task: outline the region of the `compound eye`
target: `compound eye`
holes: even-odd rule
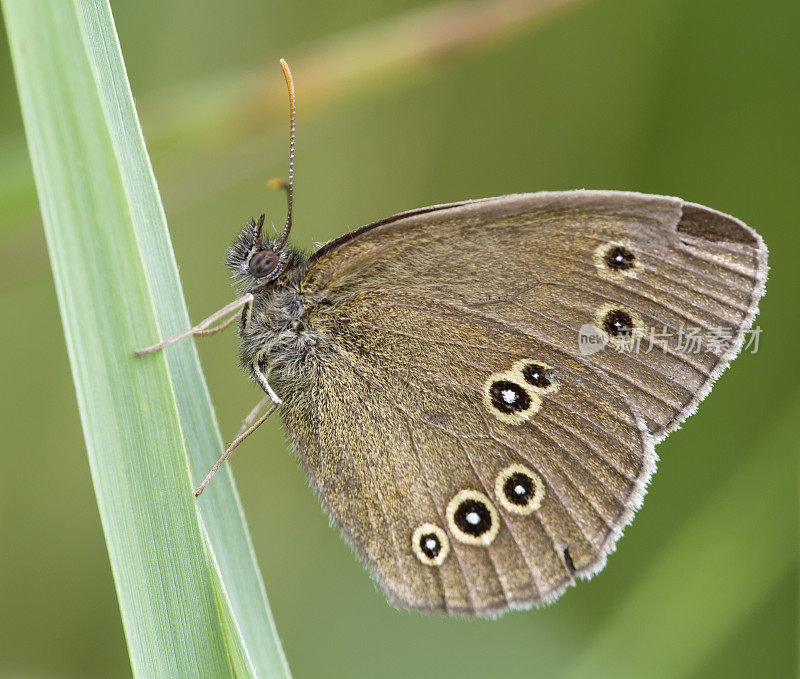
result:
[[[273,273],[278,265],[280,258],[278,254],[272,250],[261,250],[252,255],[248,263],[248,268],[251,274],[256,278],[263,278]]]

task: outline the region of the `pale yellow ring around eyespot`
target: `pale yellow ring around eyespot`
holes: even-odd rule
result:
[[[412,538],[412,549],[419,560],[424,564],[430,566],[440,566],[449,554],[450,548],[449,538],[443,529],[433,524],[426,523],[419,526],[414,532]],[[431,533],[439,539],[441,547],[439,552],[436,556],[432,558],[428,556],[421,550],[420,543],[422,536]]]
[[[500,527],[499,515],[494,505],[484,494],[474,490],[465,489],[456,494],[447,506],[446,515],[449,529],[453,536],[462,543],[479,546],[488,546],[493,542],[499,531]],[[483,503],[488,509],[491,519],[491,525],[488,531],[478,536],[471,535],[461,530],[455,522],[455,513],[459,505],[466,500],[474,500]]]
[[[520,464],[512,464],[498,474],[495,485],[495,494],[498,501],[507,511],[521,515],[531,514],[540,508],[545,496],[545,486],[539,474],[528,468]],[[521,473],[529,477],[533,480],[535,488],[535,493],[527,505],[518,505],[508,500],[503,491],[505,482],[515,473]]]

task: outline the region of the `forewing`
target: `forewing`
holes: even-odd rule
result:
[[[485,313],[569,354],[577,354],[580,328],[589,324],[603,329],[604,316],[614,309],[624,310],[638,327],[630,349],[611,335],[609,349],[590,355],[587,360],[615,380],[643,415],[657,440],[689,416],[739,349],[755,315],[766,277],[766,247],[754,231],[733,217],[676,198],[621,192],[575,191],[516,195],[424,209],[391,218],[348,234],[315,252],[305,285],[308,294],[343,300],[356,291],[411,292]],[[602,255],[617,245],[633,253],[636,264],[629,270],[610,270]]]

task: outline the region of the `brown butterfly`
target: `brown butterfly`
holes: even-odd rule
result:
[[[210,334],[230,325],[240,315],[241,361],[267,395],[197,491],[197,496],[237,445],[279,407],[295,447],[322,502],[393,603],[418,610],[480,615],[554,601],[569,585],[600,570],[642,500],[656,462],[654,446],[691,414],[741,347],[765,287],[767,251],[759,235],[734,217],[677,198],[613,191],[574,191],[521,194],[422,208],[381,220],[338,238],[308,256],[287,244],[293,195],[294,95],[289,68],[282,62],[290,94],[291,125],[287,223],[280,238],[265,238],[262,218],[246,225],[228,252],[228,263],[244,295],[185,333],[138,352],[148,353],[189,335]],[[727,338],[727,343],[687,343],[699,333]]]

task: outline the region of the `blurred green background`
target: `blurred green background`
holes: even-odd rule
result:
[[[483,622],[428,617],[392,610],[322,513],[275,420],[242,446],[232,461],[280,635],[295,677],[783,677],[797,674],[798,615],[797,460],[800,423],[796,257],[800,243],[795,196],[800,182],[800,3],[774,0],[595,0],[530,22],[538,3],[515,1],[441,5],[405,0],[237,2],[120,0],[112,4],[128,72],[164,201],[191,315],[197,320],[229,301],[232,293],[222,262],[225,247],[243,221],[265,209],[277,225],[284,219],[283,197],[264,188],[267,177],[286,174],[285,101],[277,59],[283,55],[294,68],[298,100],[295,241],[307,248],[374,219],[420,205],[539,189],[616,188],[678,195],[735,214],[759,230],[770,248],[771,273],[758,322],[763,329],[759,353],[740,356],[695,417],[657,448],[662,461],[645,503],[601,575],[572,589],[554,606]],[[0,424],[4,442],[0,494],[0,677],[101,677],[130,675],[112,578],[99,525],[4,33],[0,35],[0,310],[3,319]],[[260,395],[237,369],[234,332],[200,342],[201,355],[222,429],[232,434]]]

